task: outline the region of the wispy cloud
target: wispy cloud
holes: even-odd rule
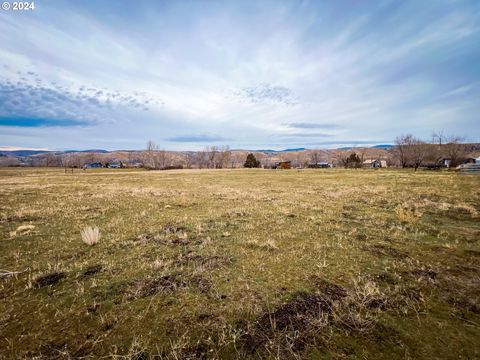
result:
[[[170,137],[165,140],[173,142],[196,143],[212,143],[231,140],[230,139],[219,136],[213,135],[179,135],[181,136],[176,136]]]
[[[314,123],[298,122],[295,122],[291,123],[284,123],[283,125],[293,128],[302,129],[336,129],[340,128],[340,126],[336,124],[320,123]]]
[[[478,69],[480,34],[480,2],[472,0],[350,2],[338,1],[279,2],[274,0],[230,2],[168,2],[146,1],[127,8],[112,0],[72,2],[54,0],[38,4],[36,11],[24,16],[3,12],[0,28],[0,144],[41,147],[141,148],[149,138],[162,143],[162,148],[195,149],[209,142],[228,142],[231,146],[288,147],[312,144],[315,137],[329,139],[308,146],[326,146],[355,141],[390,142],[400,133],[412,132],[421,137],[429,137],[434,129],[464,135],[471,141],[479,141],[480,127],[477,116],[480,111],[480,73]],[[112,16],[102,16],[107,9]]]
[[[268,84],[262,84],[250,87],[245,87],[232,93],[238,98],[243,99],[251,103],[264,103],[266,102],[283,104],[289,106],[297,105],[299,103],[298,98],[294,96],[292,90],[286,87],[280,86],[275,86]]]

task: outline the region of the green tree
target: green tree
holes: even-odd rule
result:
[[[244,164],[244,167],[249,168],[256,168],[260,167],[260,163],[255,157],[252,153],[249,153]]]
[[[342,158],[343,165],[347,168],[358,168],[362,167],[362,162],[359,156],[354,152],[347,157],[343,159]]]

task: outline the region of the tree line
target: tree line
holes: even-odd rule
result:
[[[447,136],[442,133],[434,133],[430,141],[425,141],[418,138],[411,134],[406,134],[398,136],[395,140],[395,144],[391,151],[392,155],[397,161],[399,166],[403,168],[410,167],[416,170],[421,166],[430,167],[438,167],[444,165],[448,165],[448,167],[454,168],[463,163],[467,155],[466,145],[462,143],[464,139],[459,136]],[[442,160],[447,160],[448,164],[442,164]]]

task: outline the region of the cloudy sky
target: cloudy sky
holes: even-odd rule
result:
[[[371,1],[367,0],[297,1],[229,1],[225,0],[173,1],[71,1],[37,0],[33,11],[0,10],[0,146],[60,149],[142,149],[149,138],[165,149],[197,149],[213,144],[249,149],[302,147],[319,148],[369,144],[391,143],[398,134],[410,132],[426,139],[435,131],[464,136],[470,141],[480,141],[480,0],[453,0]]]

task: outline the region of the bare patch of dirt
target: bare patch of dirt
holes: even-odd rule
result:
[[[366,241],[368,238],[366,234],[357,234],[356,237],[357,240],[362,241]]]
[[[124,296],[128,299],[135,299],[148,297],[154,295],[158,293],[167,292],[173,292],[179,289],[186,287],[188,284],[177,275],[166,275],[161,277],[153,278],[148,278],[138,279],[131,283],[124,292]]]
[[[464,253],[469,256],[476,257],[480,257],[480,251],[474,250],[465,250]]]
[[[315,276],[310,279],[318,290],[315,294],[310,294],[303,292],[295,294],[292,299],[276,308],[273,312],[269,311],[264,313],[256,320],[243,338],[246,351],[252,353],[261,346],[267,343],[270,339],[274,338],[276,333],[286,332],[292,332],[296,335],[292,338],[292,342],[291,346],[294,351],[302,351],[308,344],[311,340],[308,335],[308,329],[311,328],[313,323],[321,322],[325,322],[329,323],[333,321],[333,314],[334,304],[347,296],[347,291],[343,287]]]
[[[254,352],[261,346],[269,341],[273,337],[275,332],[288,330],[301,331],[308,327],[309,322],[311,318],[316,318],[323,313],[330,315],[332,311],[332,303],[325,297],[317,295],[304,293],[298,293],[288,302],[280,306],[272,312],[267,312],[261,315],[255,322],[252,328],[243,338],[243,345],[246,351],[250,353]],[[298,339],[294,345],[296,350],[302,350],[305,345],[303,339]]]
[[[136,241],[141,244],[153,243],[155,244],[178,245],[187,245],[192,242],[196,238],[191,234],[189,234],[186,227],[179,225],[166,224],[159,233],[152,233],[142,234],[137,237]]]
[[[435,280],[437,277],[438,273],[432,269],[428,268],[424,268],[426,269],[415,269],[410,273],[417,277],[424,278],[431,280]]]
[[[363,249],[372,253],[376,255],[387,256],[402,259],[407,258],[410,256],[405,252],[401,251],[395,248],[389,246],[378,244],[377,245],[373,245],[368,247],[364,247]]]
[[[326,297],[329,301],[336,301],[341,299],[347,296],[347,290],[341,286],[334,283],[328,281],[317,276],[310,277],[310,279],[321,294]]]
[[[211,290],[212,285],[211,281],[202,276],[196,275],[191,278],[190,281],[194,286],[196,286],[201,293],[207,293]]]
[[[456,294],[458,295],[451,295],[451,296],[447,298],[447,303],[448,303],[457,308],[458,308],[472,312],[476,314],[480,314],[480,305],[476,299],[469,298],[461,294]]]
[[[35,288],[40,288],[53,285],[57,283],[61,280],[67,276],[64,272],[55,272],[45,275],[41,276],[35,279],[33,286]]]
[[[103,267],[101,266],[103,265],[92,265],[94,266],[90,266],[85,269],[82,274],[83,274],[84,277],[88,277],[93,275],[101,271]]]
[[[372,280],[378,283],[382,283],[392,285],[396,285],[398,282],[397,278],[392,274],[387,272],[381,272],[383,273],[375,274],[371,276]]]
[[[228,257],[215,255],[202,255],[189,254],[185,255],[179,255],[174,261],[175,266],[182,266],[192,264],[199,265],[207,269],[219,269],[232,263],[233,259]]]

